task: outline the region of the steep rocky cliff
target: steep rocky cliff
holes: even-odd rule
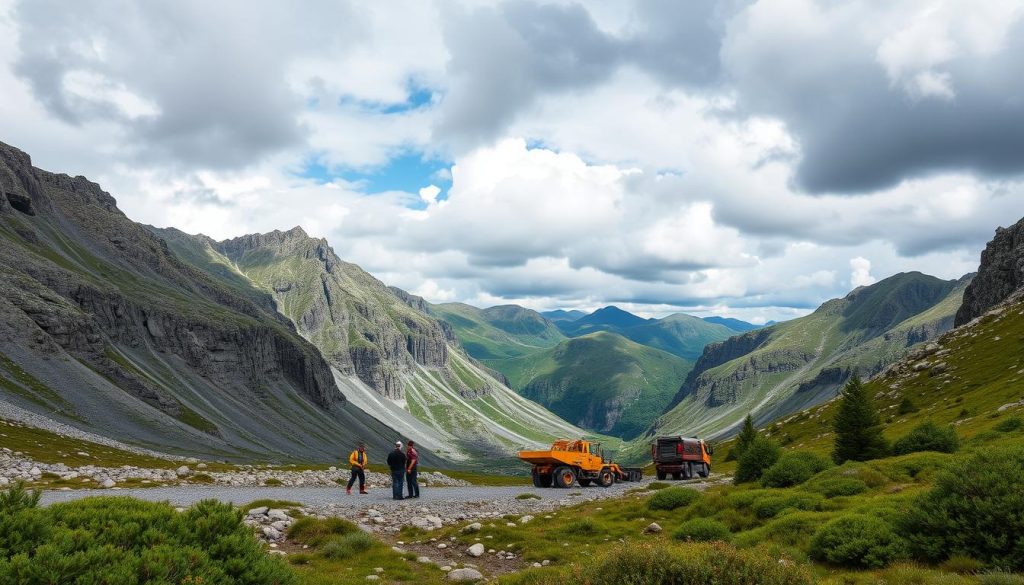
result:
[[[170,229],[152,229],[180,256],[228,286],[236,286],[238,278],[271,296],[275,309],[291,321],[301,335],[319,349],[330,364],[343,393],[358,406],[408,436],[450,458],[471,458],[496,453],[506,454],[525,446],[536,446],[562,435],[582,432],[550,412],[516,394],[461,350],[450,325],[425,312],[430,308],[423,299],[396,288],[386,286],[358,266],[341,260],[323,238],[313,238],[297,227],[290,230],[248,235],[220,242]]]
[[[962,304],[956,315],[955,324],[958,327],[980,316],[1024,286],[1024,218],[1008,228],[998,228],[994,237],[987,245],[981,256],[979,270],[973,281],[965,292]]]
[[[346,404],[328,365],[316,348],[296,333],[290,322],[273,311],[273,299],[241,281],[231,287],[182,261],[164,242],[120,213],[113,197],[85,178],[50,173],[33,167],[27,154],[0,143],[0,362],[0,400],[52,416],[64,422],[130,442],[170,451],[229,457],[330,459],[337,456],[338,442],[352,442],[358,437],[383,447],[394,432]]]

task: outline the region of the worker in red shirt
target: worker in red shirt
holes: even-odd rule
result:
[[[406,468],[406,481],[408,488],[408,498],[420,498],[420,492],[417,479],[418,471],[418,454],[415,448],[415,442],[411,440],[407,443],[406,455],[407,459]]]

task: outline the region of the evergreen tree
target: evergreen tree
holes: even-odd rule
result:
[[[833,425],[836,436],[832,458],[838,465],[848,460],[863,461],[883,457],[888,454],[889,448],[887,441],[882,435],[882,429],[880,417],[859,377],[854,375],[847,383],[841,393],[841,400]]]
[[[737,436],[737,440],[726,459],[727,461],[734,460],[738,460],[749,447],[757,436],[757,431],[754,426],[751,415],[748,413],[745,419],[741,431]]]

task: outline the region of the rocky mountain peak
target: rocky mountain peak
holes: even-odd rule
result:
[[[1012,295],[1016,291],[1024,287],[1024,218],[1008,228],[999,227],[981,255],[981,260],[978,272],[964,293],[963,302],[956,315],[955,323],[957,327],[973,320]]]

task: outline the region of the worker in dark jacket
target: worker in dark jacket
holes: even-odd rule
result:
[[[406,468],[406,480],[409,498],[419,498],[418,471],[418,454],[416,450],[414,441],[410,440],[406,449],[406,455],[407,459]]]
[[[396,441],[394,450],[388,456],[386,460],[392,476],[393,499],[398,500],[403,500],[403,483],[406,471],[407,458],[405,454],[402,450],[402,441]]]
[[[350,495],[354,483],[358,478],[359,486],[359,494],[366,494],[365,483],[365,471],[368,461],[364,442],[359,442],[355,451],[350,454],[349,461],[351,468],[351,476],[347,486],[346,492]]]

